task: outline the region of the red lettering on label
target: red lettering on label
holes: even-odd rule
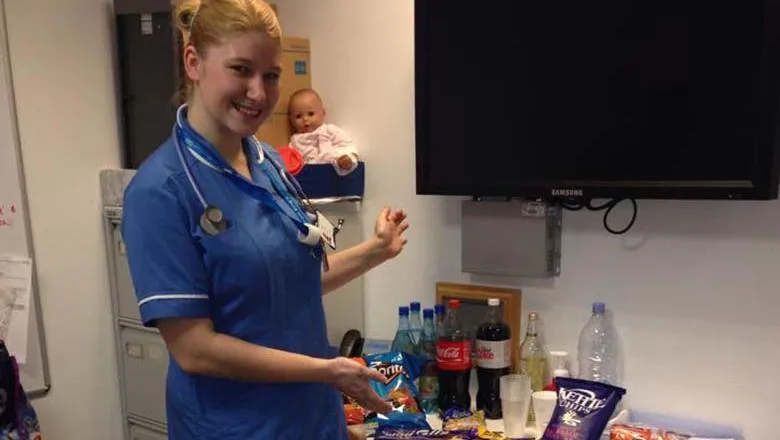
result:
[[[481,347],[477,349],[476,355],[479,360],[492,360],[495,358],[495,354],[491,349],[483,347]]]

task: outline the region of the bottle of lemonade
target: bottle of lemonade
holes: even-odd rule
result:
[[[541,335],[539,327],[539,316],[536,312],[529,313],[526,335],[520,347],[520,373],[527,375],[531,378],[531,384],[532,392],[542,391],[547,383],[548,373],[548,354]],[[528,419],[532,423],[535,419],[532,404],[530,405]]]

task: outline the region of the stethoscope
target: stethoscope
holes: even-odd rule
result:
[[[304,223],[306,232],[299,230],[297,236],[298,241],[312,247],[322,244],[322,230],[315,223],[318,219],[318,214],[298,183],[288,177],[288,173],[285,168],[265,152],[261,143],[252,136],[251,141],[257,149],[259,156],[258,163],[268,160],[290,194],[294,197],[294,201],[288,200],[288,204],[295,203],[303,210],[308,221]],[[223,212],[218,206],[208,204],[184,157],[184,146],[177,132],[177,126],[183,127],[182,114],[186,104],[178,109],[176,124],[172,131],[173,140],[176,148],[179,160],[192,188],[203,207],[203,212],[199,220],[199,224],[205,233],[213,236],[225,231],[229,227]],[[218,172],[233,172],[228,170],[222,170],[191,149],[188,151],[198,160]],[[343,222],[339,220],[338,230]],[[273,175],[268,177],[273,181]]]

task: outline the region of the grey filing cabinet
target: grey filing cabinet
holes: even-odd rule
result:
[[[130,424],[130,440],[167,440],[167,435],[163,432],[150,429],[144,427],[140,425]]]
[[[113,328],[115,333],[116,359],[118,366],[124,440],[166,440],[165,384],[169,358],[164,342],[156,329],[144,327],[141,321],[121,233],[122,199],[127,184],[134,174],[134,170],[103,170],[100,175],[103,210],[103,220],[109,273]]]

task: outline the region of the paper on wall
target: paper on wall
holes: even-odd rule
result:
[[[32,261],[29,257],[4,256],[0,255],[0,336],[4,338],[11,353],[20,365],[25,363],[28,343],[32,285]]]
[[[11,288],[8,286],[0,284],[0,340],[6,340],[8,335],[13,308],[15,304],[17,294],[16,290]]]

